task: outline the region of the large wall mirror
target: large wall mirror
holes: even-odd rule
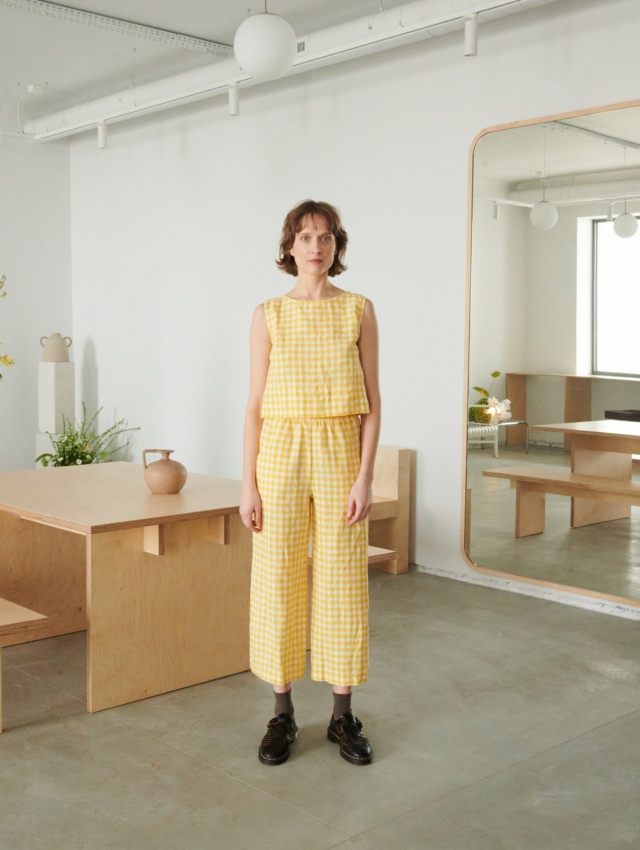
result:
[[[640,229],[635,234],[635,214],[640,215],[640,101],[489,130],[479,136],[472,153],[471,250],[469,305],[469,404],[473,421],[468,430],[465,552],[479,570],[519,577],[527,581],[640,604],[640,507],[632,506],[629,492],[640,478],[640,423],[619,418],[640,410],[640,340]],[[474,412],[484,395],[473,390],[477,385],[500,402],[510,397],[512,418],[510,425],[500,424],[500,408]],[[617,503],[599,478],[620,480],[623,496]],[[611,432],[618,443],[598,443],[599,431]],[[572,489],[582,481],[589,490],[579,499]]]

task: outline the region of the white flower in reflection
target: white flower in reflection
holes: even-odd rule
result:
[[[510,403],[511,405],[510,399],[505,399],[501,401],[494,397],[489,397],[487,402],[492,421],[496,423],[511,419]]]

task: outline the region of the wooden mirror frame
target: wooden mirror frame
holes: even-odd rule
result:
[[[584,116],[616,111],[629,108],[640,107],[640,99],[596,107],[533,118],[485,128],[475,137],[470,148],[468,174],[467,249],[465,327],[465,358],[462,415],[463,427],[462,449],[464,461],[462,478],[460,539],[461,551],[466,564],[477,573],[526,586],[532,586],[554,591],[613,603],[640,609],[640,600],[540,579],[531,578],[490,568],[474,563],[469,556],[471,515],[470,506],[470,490],[467,486],[467,432],[469,380],[471,287],[473,235],[473,214],[474,162],[477,144],[482,138],[494,132],[515,129]]]

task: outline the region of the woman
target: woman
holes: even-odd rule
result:
[[[306,200],[290,211],[284,222],[277,265],[297,279],[290,293],[257,306],[252,320],[250,391],[245,424],[243,485],[240,512],[244,524],[254,532],[250,619],[252,672],[274,686],[275,714],[259,747],[259,761],[272,766],[286,761],[297,734],[291,691],[291,681],[304,677],[306,660],[308,593],[307,588],[309,539],[312,543],[313,571],[311,606],[311,679],[331,683],[335,702],[327,736],[340,745],[340,755],[352,764],[370,764],[373,750],[351,708],[352,687],[366,681],[368,664],[367,520],[372,504],[372,477],[380,426],[377,325],[373,305],[367,299],[336,287],[328,278],[342,274],[348,238],[336,209],[328,203]]]

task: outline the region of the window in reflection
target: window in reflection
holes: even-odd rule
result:
[[[640,376],[640,350],[637,339],[637,318],[640,313],[640,230],[629,238],[622,238],[614,232],[614,221],[595,221],[593,230],[594,248],[594,372],[602,374]]]

